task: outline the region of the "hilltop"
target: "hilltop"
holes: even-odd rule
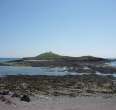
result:
[[[55,60],[60,59],[66,57],[52,52],[46,52],[41,54],[40,54],[34,57],[29,57],[21,58],[24,60]]]
[[[49,60],[52,59],[58,59],[63,57],[65,57],[58,54],[51,52],[46,52],[44,53],[43,53],[35,57],[37,59]]]
[[[85,61],[105,61],[108,59],[102,58],[91,56],[86,56],[76,57],[68,56],[64,56],[51,52],[46,52],[41,54],[40,54],[34,57],[26,57],[21,59],[26,60],[72,60]]]

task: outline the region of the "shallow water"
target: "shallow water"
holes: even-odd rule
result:
[[[26,67],[12,66],[0,66],[0,76],[13,75],[52,75],[56,76],[71,75],[78,75],[91,74],[89,73],[84,73],[70,72],[69,73],[68,68],[64,67],[53,67],[55,68],[47,67]],[[95,73],[98,75],[104,76],[111,75],[114,77],[116,77],[116,73],[112,74],[105,74],[97,72]]]
[[[64,69],[66,68],[61,68],[57,67],[53,68],[45,67],[20,67],[6,66],[0,66],[0,74],[1,76],[8,75],[62,75],[71,74]]]
[[[116,67],[116,61],[114,61],[109,64],[113,67]]]
[[[0,58],[0,62],[5,62],[9,61],[18,60],[20,58]]]

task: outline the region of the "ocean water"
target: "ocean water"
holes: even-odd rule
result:
[[[6,66],[0,66],[0,76],[9,75],[64,75],[71,74],[69,72],[64,69],[66,68],[61,68],[57,67],[53,68],[47,67],[20,67]]]
[[[116,61],[114,61],[110,63],[111,66],[116,67]]]
[[[44,67],[20,67],[16,66],[18,67],[14,66],[0,66],[0,76],[11,75],[60,75],[58,76],[63,75],[72,74],[68,72],[65,67],[61,68],[57,67],[56,68]],[[4,62],[8,61],[17,60],[17,58],[0,58],[0,62]]]
[[[20,67],[16,66],[18,67],[14,66],[0,66],[0,76],[13,75],[49,75],[50,76],[51,75],[56,76],[71,75],[79,75],[90,74],[88,73],[82,73],[72,72],[68,72],[66,67],[61,67],[63,68],[57,67],[52,68],[48,67]],[[105,74],[96,72],[97,76],[98,75],[104,76],[111,75],[114,77],[116,77],[116,73],[112,74]]]
[[[15,60],[20,59],[18,58],[0,58],[0,62],[3,62]]]
[[[52,68],[48,67],[25,67],[11,66],[0,66],[0,76],[13,75],[53,75],[57,76],[68,75],[81,75],[86,74],[88,73],[84,73],[70,72],[66,70],[69,70],[65,67],[59,68],[61,67],[56,67]],[[1,59],[0,57],[0,62],[10,61],[12,60],[16,60],[16,58],[3,58]],[[103,75],[101,76],[105,75],[104,76],[108,75],[112,75],[112,76],[116,77],[116,73],[112,74],[104,74],[96,72],[97,75]],[[109,65],[111,65],[116,67],[116,62],[114,62]]]

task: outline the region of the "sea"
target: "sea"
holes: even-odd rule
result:
[[[50,77],[50,75],[54,76],[52,75],[57,76],[72,75],[82,75],[82,73],[70,72],[66,70],[68,70],[67,67],[53,67],[55,68],[47,67],[29,67],[13,66],[0,66],[0,76],[13,75],[49,75]],[[1,63],[8,61],[16,60],[20,58],[0,58],[0,62],[3,62]],[[114,67],[116,67],[116,62],[112,62],[108,65],[110,65]],[[106,75],[101,73],[96,73],[96,74],[101,75]],[[115,73],[110,75],[113,75],[112,76],[116,77],[116,74]],[[109,75],[111,74],[107,74]]]
[[[57,76],[58,74],[58,76],[70,74],[71,73],[67,71],[65,67],[59,68],[61,67],[50,68],[52,67],[27,67],[13,66],[0,66],[0,76],[13,75],[53,75]],[[0,62],[2,62],[3,64],[3,62],[16,60],[19,58],[0,58]]]
[[[3,62],[15,60],[20,59],[18,58],[0,58],[0,62]]]

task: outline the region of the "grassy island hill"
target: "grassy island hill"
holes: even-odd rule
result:
[[[49,60],[62,58],[64,57],[58,54],[56,54],[52,52],[46,52],[44,53],[43,53],[35,57],[36,59],[45,60]]]
[[[34,57],[26,57],[22,59],[24,60],[56,60],[64,58],[67,58],[67,56],[63,56],[52,52],[47,52],[43,53]]]
[[[33,57],[26,57],[22,59],[25,60],[65,60],[63,59],[68,60],[72,60],[85,61],[104,61],[107,59],[101,58],[90,56],[86,56],[78,57],[64,56],[51,52],[46,52],[44,53],[43,53],[37,56]]]

